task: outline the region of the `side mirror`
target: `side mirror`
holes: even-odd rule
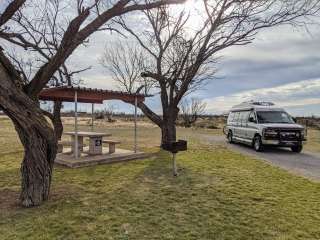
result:
[[[292,117],[293,121],[296,123],[297,123],[297,119],[294,117]]]
[[[249,120],[249,122],[256,123],[256,120],[252,117],[250,117]]]

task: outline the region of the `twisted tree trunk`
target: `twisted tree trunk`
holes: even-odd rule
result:
[[[54,129],[57,140],[61,140],[61,139],[63,132],[63,126],[61,118],[61,116],[62,102],[58,101],[54,102],[53,114],[53,118],[52,120],[54,127]]]
[[[19,83],[17,76],[11,73],[6,66],[0,63],[0,106],[13,122],[22,144],[24,148],[24,156],[21,168],[22,181],[21,184],[21,193],[20,198],[23,206],[28,207],[40,205],[43,201],[47,200],[49,195],[52,176],[52,170],[56,152],[57,144],[53,128],[49,124],[43,114],[37,102],[31,99],[30,96],[26,95]]]
[[[44,201],[48,199],[49,195],[52,176],[52,170],[54,161],[56,154],[56,143],[54,137],[54,132],[42,116],[31,117],[32,124],[20,125],[25,121],[17,121],[14,116],[10,118],[14,120],[14,124],[24,148],[24,158],[21,167],[22,182],[21,185],[22,188],[20,198],[23,206],[27,207],[40,205]],[[37,110],[30,111],[31,115],[36,114]]]

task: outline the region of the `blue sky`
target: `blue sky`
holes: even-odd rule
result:
[[[214,114],[226,113],[231,106],[250,99],[272,101],[285,108],[293,115],[320,115],[320,30],[315,26],[309,27],[309,33],[303,29],[294,29],[288,26],[284,26],[266,30],[259,33],[256,40],[251,45],[232,47],[221,53],[222,59],[218,66],[217,79],[211,81],[194,95],[207,103],[207,112]],[[84,81],[85,86],[112,89],[117,89],[116,84],[105,70],[98,64],[98,60],[101,55],[101,50],[105,44],[112,44],[116,36],[104,33],[96,33],[90,40],[90,47],[80,48],[70,60],[80,66],[90,65],[94,67],[80,76]],[[153,98],[146,101],[157,112],[162,112],[158,97]],[[119,102],[113,102],[119,111],[132,111],[131,107]]]
[[[293,115],[320,115],[320,25],[311,25],[308,32],[303,29],[295,29],[289,26],[284,26],[266,30],[259,33],[256,39],[252,44],[245,46],[233,47],[221,52],[222,59],[218,66],[217,79],[211,81],[201,90],[193,95],[202,99],[207,103],[207,113],[218,114],[226,112],[234,105],[240,102],[251,99],[272,101],[279,105],[284,107]],[[112,44],[117,38],[116,34],[98,32],[91,36],[87,47],[80,47],[67,62],[72,66],[82,67],[93,66],[90,70],[77,76],[85,81],[83,86],[107,89],[117,89],[117,85],[112,79],[107,71],[99,65],[98,61],[106,44]],[[147,104],[157,112],[161,112],[161,107],[158,96],[147,100]],[[117,101],[110,103],[116,106],[117,111],[133,112],[133,107]],[[79,108],[83,110],[89,109],[89,105],[84,104]],[[66,104],[65,109],[71,109],[73,104]],[[97,108],[104,108],[104,106],[97,106]]]

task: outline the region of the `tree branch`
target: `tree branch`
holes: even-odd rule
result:
[[[25,2],[27,0],[15,0],[10,3],[1,15],[0,18],[0,27],[10,20],[12,17]]]

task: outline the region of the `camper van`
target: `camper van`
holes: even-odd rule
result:
[[[224,131],[227,137],[228,142],[231,143],[237,142],[251,145],[257,151],[263,151],[264,146],[268,145],[282,147],[289,147],[294,152],[300,153],[303,148],[303,143],[305,140],[305,131],[304,127],[296,123],[294,119],[282,108],[276,107],[272,102],[265,102],[251,101],[242,103],[233,107],[229,113],[226,126]]]

